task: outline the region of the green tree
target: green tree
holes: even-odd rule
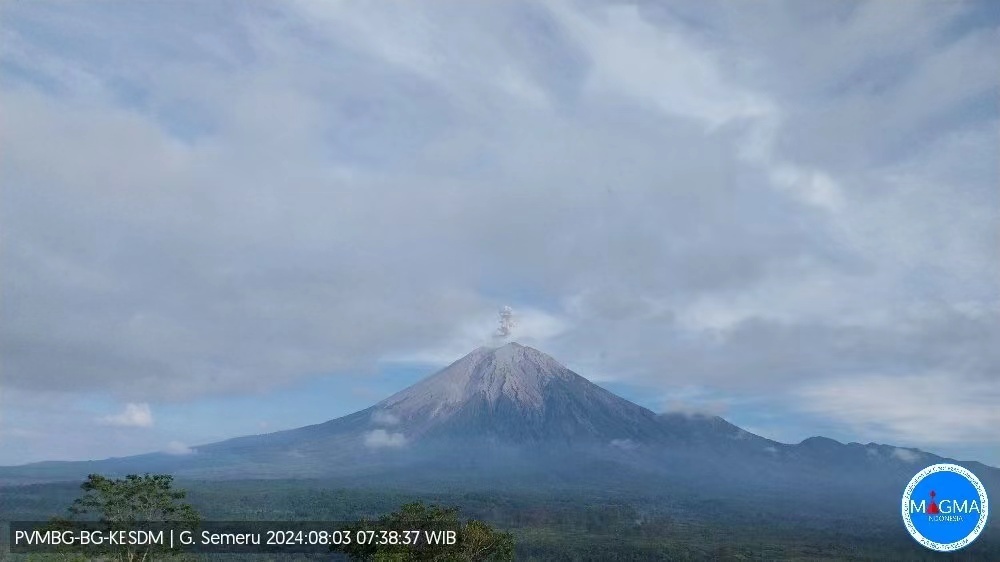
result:
[[[52,525],[60,527],[78,520],[98,521],[105,531],[133,530],[145,523],[165,522],[178,523],[193,530],[200,520],[198,513],[190,504],[184,502],[187,492],[173,488],[173,476],[164,474],[129,475],[123,478],[112,479],[92,473],[81,486],[83,495],[75,500],[68,510],[70,514],[70,519],[54,519]],[[154,555],[173,554],[165,545],[123,546],[105,550],[99,554],[118,560],[131,561],[150,561]]]
[[[84,492],[83,496],[75,500],[69,511],[74,516],[96,516],[100,521],[108,523],[133,523],[143,521],[167,521],[197,523],[200,519],[195,509],[189,504],[181,502],[186,498],[186,491],[172,489],[173,476],[162,474],[129,475],[124,478],[112,479],[96,474],[91,474],[81,487]]]
[[[514,540],[510,533],[495,530],[485,523],[477,520],[460,521],[457,508],[447,508],[434,505],[427,506],[420,502],[404,504],[399,510],[372,521],[363,520],[350,528],[351,534],[355,539],[350,544],[335,546],[331,550],[342,552],[355,560],[406,562],[415,561],[503,561],[513,560]],[[380,534],[384,531],[420,531],[419,544],[386,544]],[[456,530],[458,540],[453,544],[428,544],[424,531],[435,531]],[[368,536],[373,538],[359,543],[356,537]]]

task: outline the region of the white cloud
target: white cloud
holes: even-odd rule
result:
[[[365,434],[364,441],[365,446],[372,448],[396,448],[404,446],[407,442],[404,434],[397,432],[390,432],[383,429],[375,429]]]
[[[546,106],[549,102],[548,96],[544,90],[538,85],[533,82],[522,73],[509,66],[504,68],[497,77],[497,81],[499,86],[512,95],[524,100],[534,106]]]
[[[877,375],[829,380],[805,385],[797,391],[798,407],[803,411],[820,415],[844,425],[860,440],[876,440],[907,444],[923,443],[935,445],[990,442],[996,439],[996,428],[1000,426],[1000,410],[995,405],[1000,402],[1000,385],[992,378],[969,378],[951,373],[931,373],[933,374],[893,376]]]
[[[714,128],[734,119],[767,115],[772,109],[767,101],[729,81],[723,76],[721,67],[711,52],[696,45],[683,34],[680,27],[658,27],[642,18],[639,7],[628,5],[614,5],[599,10],[597,14],[585,14],[562,5],[559,14],[567,27],[589,54],[593,65],[589,78],[589,86],[596,91],[616,93],[637,99],[669,114],[701,120]]]
[[[170,441],[163,450],[163,452],[171,455],[176,455],[180,456],[194,454],[196,451],[179,441]]]
[[[397,425],[400,421],[398,417],[390,412],[382,410],[376,410],[372,415],[372,422],[377,425],[392,426]]]
[[[632,450],[637,449],[639,445],[634,441],[630,439],[612,439],[610,442],[610,446],[625,450]]]
[[[843,200],[842,189],[829,175],[821,171],[807,171],[790,164],[779,164],[772,167],[770,171],[771,180],[778,186],[789,190],[804,201],[810,204],[833,211],[840,210],[844,204]]]
[[[150,406],[146,403],[127,403],[121,413],[101,417],[99,421],[105,425],[121,427],[148,428],[153,426],[154,422]]]
[[[919,461],[923,455],[919,452],[913,450],[900,448],[894,448],[892,452],[893,457],[908,463],[914,463]]]

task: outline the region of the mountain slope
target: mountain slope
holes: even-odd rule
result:
[[[553,441],[579,444],[629,439],[645,442],[652,442],[665,436],[663,425],[654,413],[611,393],[569,370],[547,355],[535,349],[512,343],[496,349],[480,348],[432,376],[378,403],[375,407],[382,419],[396,421],[409,437],[416,439],[444,439],[467,438],[519,444]]]
[[[448,367],[364,410],[320,424],[263,435],[247,436],[195,447],[195,454],[174,456],[158,453],[102,461],[37,463],[0,469],[0,484],[80,479],[89,473],[171,472],[179,477],[215,479],[262,478],[333,478],[345,485],[520,487],[573,486],[606,489],[614,487],[681,489],[704,495],[738,493],[748,489],[823,497],[827,494],[892,497],[918,469],[946,459],[928,453],[882,445],[841,444],[826,438],[810,438],[797,445],[780,444],[745,431],[715,416],[658,415],[593,384],[538,350],[512,343],[499,348],[479,348]],[[990,489],[1000,485],[1000,471],[977,463],[960,463],[972,469]]]

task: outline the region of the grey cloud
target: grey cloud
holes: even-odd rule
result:
[[[729,392],[783,392],[790,383],[932,371],[995,384],[997,327],[996,111],[975,102],[997,82],[986,67],[996,44],[995,20],[969,22],[966,7],[915,2],[890,10],[876,2],[820,6],[771,2],[760,8],[713,2],[633,8],[592,3],[558,5],[406,5],[401,12],[371,5],[203,5],[175,15],[176,26],[133,25],[159,19],[161,7],[58,6],[33,3],[5,7],[3,55],[6,150],[0,152],[0,263],[4,269],[0,330],[5,385],[19,390],[105,391],[132,402],[258,391],[314,375],[369,370],[382,358],[444,348],[514,294],[566,326],[544,342],[547,351],[597,372],[663,388],[694,382]],[[773,180],[782,169],[830,180],[843,204],[826,209]]]
[[[926,443],[933,444],[989,443],[995,439],[995,429],[1000,420],[995,406],[1000,390],[994,381],[972,380],[946,372],[931,372],[901,376],[856,376],[839,380],[823,381],[802,387],[798,392],[800,410],[824,415],[852,429],[854,433],[902,444]]]
[[[811,211],[770,191],[760,176],[732,158],[735,136],[709,134],[683,121],[637,113],[620,121],[611,108],[596,105],[593,116],[573,122],[558,116],[543,122],[513,103],[502,127],[487,138],[493,172],[470,183],[450,178],[450,166],[436,158],[432,167],[368,169],[363,160],[346,170],[334,159],[319,158],[310,144],[317,140],[293,103],[309,92],[278,89],[275,115],[293,116],[275,131],[290,143],[277,148],[270,136],[246,135],[243,124],[228,132],[233,142],[180,143],[138,114],[108,107],[86,113],[51,97],[7,94],[11,106],[31,106],[12,126],[48,141],[46,150],[27,142],[8,158],[12,201],[23,209],[4,224],[13,237],[11,260],[19,272],[5,287],[18,309],[5,331],[13,385],[42,386],[67,379],[67,370],[75,365],[71,386],[104,385],[133,398],[157,388],[165,397],[268,387],[294,376],[360,368],[400,345],[415,347],[449,336],[449,328],[478,311],[493,308],[476,290],[483,282],[532,288],[553,297],[607,280],[645,293],[696,292],[743,284],[763,276],[770,264],[805,254],[830,259],[809,242],[823,229],[821,216],[810,227],[768,218]],[[237,95],[222,111],[246,111],[251,120],[276,121],[255,104],[275,86],[265,82],[244,101]],[[58,200],[20,186],[39,180],[61,195]],[[501,122],[475,106],[461,108],[477,120]],[[51,151],[74,156],[53,168]],[[341,119],[313,103],[318,118]],[[27,219],[42,212],[59,226]],[[55,132],[69,124],[77,133],[67,138]],[[642,124],[652,118],[663,122],[661,130]],[[396,97],[387,105],[419,103]],[[432,126],[418,119],[413,127]]]
[[[609,325],[609,331],[622,335],[596,335],[585,329],[564,334],[558,345],[565,346],[567,355],[572,356],[570,349],[589,349],[603,358],[592,367],[601,372],[618,367],[635,379],[679,385],[706,385],[740,392],[773,391],[832,376],[878,374],[901,376],[927,370],[950,373],[958,379],[967,377],[997,384],[996,368],[1000,361],[993,342],[1000,341],[1000,311],[988,308],[965,312],[949,307],[894,311],[886,324],[859,325],[836,318],[788,321],[771,318],[754,317],[739,321],[728,328],[699,330],[680,325],[673,316],[636,316]],[[630,332],[620,332],[623,326],[631,326]]]

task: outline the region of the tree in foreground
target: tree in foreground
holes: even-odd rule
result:
[[[75,500],[69,511],[75,516],[96,516],[101,522],[116,523],[131,523],[146,521],[198,522],[200,518],[195,509],[189,504],[183,502],[187,492],[172,488],[173,476],[164,474],[129,475],[119,479],[111,479],[92,473],[81,486],[85,495]]]
[[[504,561],[513,560],[514,540],[510,533],[497,531],[482,521],[470,520],[463,523],[459,520],[457,508],[446,508],[434,505],[426,506],[420,502],[404,504],[399,510],[381,517],[376,521],[361,521],[350,529],[352,536],[357,537],[368,531],[374,539],[360,545],[355,539],[351,544],[334,546],[332,550],[344,553],[355,560],[390,561]],[[386,530],[405,531],[421,531],[418,544],[404,544],[401,535],[397,544],[388,544],[378,535]],[[458,540],[451,544],[428,544],[423,531],[455,530]]]
[[[193,529],[201,519],[192,505],[183,502],[187,492],[173,488],[173,476],[162,474],[129,475],[123,478],[112,479],[92,473],[81,486],[84,493],[69,508],[70,518],[53,518],[48,527],[55,530],[68,529],[76,521],[96,521],[104,531],[127,531],[147,522],[165,522],[180,523]],[[122,546],[108,547],[99,553],[103,557],[127,561],[148,561],[155,555],[174,554],[164,545]]]

